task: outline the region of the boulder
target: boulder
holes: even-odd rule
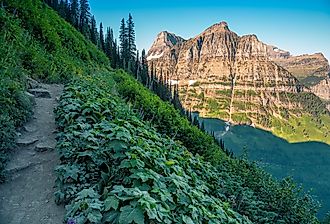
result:
[[[18,138],[16,142],[18,146],[23,147],[25,147],[33,144],[37,142],[39,140],[36,138]]]
[[[49,91],[48,90],[37,88],[39,89],[30,89],[27,91],[35,96],[35,97],[40,98],[51,98],[51,95]]]
[[[37,81],[33,79],[28,77],[27,79],[28,89],[36,89],[41,87],[40,83]]]

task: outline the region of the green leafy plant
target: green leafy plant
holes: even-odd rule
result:
[[[96,224],[101,218],[101,223],[266,223],[318,223],[315,216],[317,205],[309,196],[304,196],[291,180],[277,182],[269,174],[243,159],[230,159],[211,141],[205,144],[212,144],[222,155],[221,160],[212,160],[213,166],[195,152],[212,155],[212,151],[198,151],[196,145],[191,151],[187,143],[174,135],[166,134],[167,122],[172,125],[172,130],[181,130],[177,125],[184,124],[185,119],[169,105],[142,88],[135,93],[130,85],[140,87],[132,78],[120,71],[115,73],[105,73],[74,80],[65,89],[56,112],[56,117],[60,132],[57,148],[61,159],[61,164],[57,169],[58,178],[56,195],[59,202],[68,204],[67,219],[72,218],[81,223],[93,223],[94,217]],[[163,126],[156,120],[143,120],[134,106],[145,108],[150,100],[158,106],[146,116],[163,116]],[[136,97],[139,93],[146,94],[146,98],[137,96],[139,103],[132,101],[127,105],[122,97],[129,101],[128,94],[122,94],[121,86],[127,77],[129,84],[126,89]],[[187,124],[186,129],[191,128],[199,136],[203,136],[200,141],[209,138],[206,134]],[[186,136],[198,145],[203,144],[192,136]],[[85,197],[77,196],[87,192],[92,192]],[[90,220],[87,213],[96,213]]]

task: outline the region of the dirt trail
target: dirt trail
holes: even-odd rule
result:
[[[17,139],[18,147],[11,155],[6,170],[8,177],[6,183],[0,185],[0,224],[37,224],[41,223],[54,224],[61,224],[63,221],[65,210],[63,206],[57,206],[54,201],[54,190],[55,176],[54,169],[58,161],[57,155],[55,149],[56,140],[55,139],[56,134],[54,133],[56,129],[53,111],[57,104],[56,99],[61,93],[63,88],[61,85],[42,85],[42,92],[50,93],[50,95],[39,95],[35,92],[30,91],[38,98],[35,98],[36,103],[33,117],[22,129],[22,135]]]

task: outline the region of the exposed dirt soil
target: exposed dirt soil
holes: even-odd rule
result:
[[[41,223],[54,224],[62,224],[65,211],[64,207],[56,205],[54,201],[54,190],[55,176],[54,169],[58,161],[55,145],[56,129],[53,111],[57,104],[56,98],[60,96],[63,86],[61,85],[46,85],[42,84],[42,89],[47,90],[50,94],[51,98],[41,98],[42,96],[32,93],[36,96],[35,101],[36,103],[33,117],[21,129],[21,136],[18,137],[17,142],[18,146],[10,156],[6,169],[7,176],[7,180],[4,184],[0,185],[0,224],[37,224]]]

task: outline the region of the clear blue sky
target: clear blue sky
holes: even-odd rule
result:
[[[114,1],[98,0],[90,0],[90,4],[92,11],[98,22],[102,21],[105,27],[109,26],[114,29],[115,34],[118,34],[120,19],[128,17],[128,13],[131,13],[136,27],[136,37],[137,47],[140,49],[144,48],[148,50],[157,34],[161,31],[166,30],[181,36],[186,39],[196,35],[215,23],[222,21],[228,22],[230,29],[239,35],[252,34],[256,34],[260,40],[268,44],[274,45],[282,49],[290,51],[293,55],[320,52],[324,53],[328,60],[330,59],[330,0],[267,0],[262,1],[254,0],[229,0],[225,1],[221,0],[167,0],[163,1],[155,0],[118,0]]]

